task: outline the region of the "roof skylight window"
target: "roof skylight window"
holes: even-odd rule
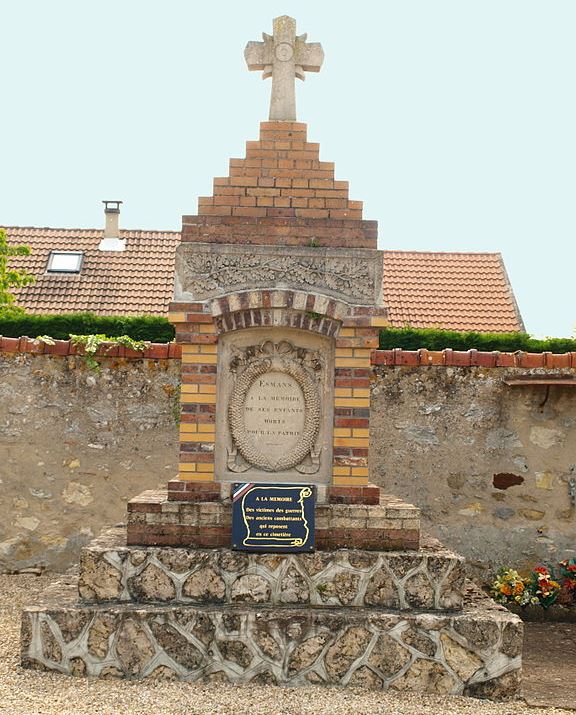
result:
[[[80,273],[84,256],[83,252],[71,252],[51,251],[49,258],[47,268],[47,273]]]

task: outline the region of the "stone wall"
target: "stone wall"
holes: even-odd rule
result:
[[[125,520],[126,501],[145,489],[154,487],[173,476],[177,468],[177,407],[180,364],[175,360],[140,360],[104,359],[98,371],[88,369],[84,357],[64,357],[23,353],[0,353],[0,570],[18,570],[38,566],[61,570],[77,560],[80,547],[97,535],[103,525]]]
[[[576,511],[569,495],[570,480],[576,478],[576,388],[568,386],[554,385],[508,386],[504,380],[532,374],[559,375],[560,370],[439,366],[394,367],[376,367],[372,390],[373,419],[370,450],[371,478],[386,490],[420,507],[422,511],[422,527],[467,558],[469,567],[475,575],[488,578],[494,567],[502,565],[529,566],[540,560],[562,558],[575,555],[574,534]],[[570,377],[574,370],[563,370]]]
[[[569,497],[569,481],[576,476],[576,390],[558,385],[510,387],[502,379],[531,373],[558,374],[560,369],[437,366],[376,366],[372,388],[373,420],[370,449],[371,480],[422,509],[423,528],[468,558],[475,573],[487,577],[493,568],[504,563],[527,566],[538,560],[572,554],[576,512]],[[89,371],[82,356],[33,355],[26,352],[0,353],[0,571],[42,566],[61,570],[77,560],[80,547],[98,533],[101,527],[126,520],[126,501],[146,489],[155,489],[177,472],[177,393],[180,365],[178,360],[103,358],[100,371]]]

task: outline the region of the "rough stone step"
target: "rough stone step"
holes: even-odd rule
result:
[[[224,548],[212,549],[126,546],[126,527],[116,527],[107,531],[82,550],[80,562],[79,595],[85,601],[165,602],[195,604],[214,603],[237,603],[270,604],[281,607],[297,604],[309,604],[316,607],[373,607],[399,609],[458,610],[462,608],[464,581],[464,559],[443,547],[437,540],[427,538],[419,551],[380,552],[342,549],[326,552],[283,554],[248,554]]]
[[[359,685],[374,688],[449,693],[504,699],[518,694],[521,666],[522,624],[519,618],[494,603],[476,589],[468,589],[465,610],[459,613],[395,612],[372,609],[311,608],[307,606],[284,608],[251,605],[211,606],[108,604],[77,604],[75,580],[54,584],[44,595],[41,604],[24,609],[22,629],[22,663],[24,667],[100,677],[174,679],[251,683]]]

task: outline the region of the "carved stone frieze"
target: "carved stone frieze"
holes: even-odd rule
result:
[[[293,248],[265,246],[235,246],[191,243],[181,244],[177,250],[175,300],[204,300],[229,292],[257,288],[286,288],[317,291],[358,304],[381,304],[380,290],[382,269],[380,252],[367,250],[310,248]]]

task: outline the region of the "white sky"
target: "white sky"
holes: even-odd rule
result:
[[[309,124],[309,140],[321,142],[321,159],[336,162],[336,178],[350,180],[351,198],[365,201],[365,218],[379,220],[379,246],[386,249],[501,251],[528,330],[537,335],[570,336],[575,326],[576,214],[576,107],[574,80],[576,73],[576,0],[286,0],[214,0],[210,3],[187,0],[0,0],[0,224],[69,227],[102,227],[102,198],[124,200],[121,224],[123,228],[180,229],[181,214],[195,214],[197,196],[211,195],[212,177],[227,175],[228,158],[244,156],[244,141],[258,138],[259,122],[267,118],[270,83],[244,67],[243,50],[247,40],[259,40],[275,16],[288,13],[298,20],[298,30],[325,47],[324,68],[297,85],[298,119]]]

